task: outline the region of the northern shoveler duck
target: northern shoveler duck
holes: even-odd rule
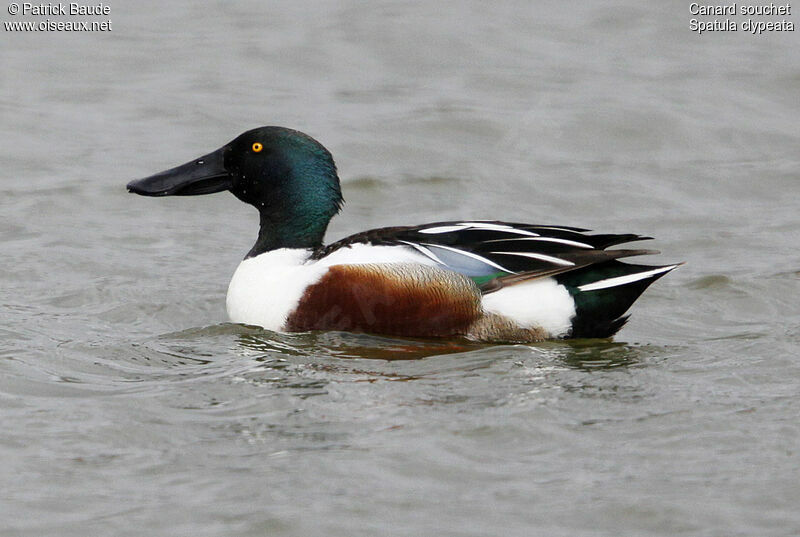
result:
[[[591,234],[583,228],[476,220],[440,222],[416,226],[373,229],[323,246],[326,228],[343,203],[337,170],[330,152],[312,137],[297,131],[275,126],[250,129],[216,151],[172,169],[127,184],[127,191],[147,196],[198,195],[228,190],[260,212],[260,230],[256,243],[238,267],[227,290],[227,308],[231,321],[281,331],[337,330],[414,337],[464,337],[480,341],[505,342],[531,342],[554,338],[604,338],[613,336],[626,322],[625,312],[650,284],[679,265],[652,266],[624,264],[618,258],[656,253],[650,250],[605,248],[649,238],[633,234]]]

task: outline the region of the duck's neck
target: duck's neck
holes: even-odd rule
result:
[[[316,249],[321,247],[327,224],[320,225],[310,221],[305,221],[292,218],[288,215],[272,212],[265,215],[266,211],[261,211],[260,218],[260,230],[255,244],[245,258],[251,258],[266,252],[282,248],[299,249]]]

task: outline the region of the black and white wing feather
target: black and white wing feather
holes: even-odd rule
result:
[[[402,245],[414,249],[445,268],[473,277],[487,292],[496,288],[499,282],[506,285],[519,281],[562,273],[624,257],[657,253],[651,250],[605,249],[615,245],[652,238],[631,234],[590,234],[589,230],[574,227],[512,223],[496,221],[450,221],[416,226],[380,228],[353,235],[325,247],[315,253],[315,258],[322,258],[340,248],[359,243],[378,245]]]

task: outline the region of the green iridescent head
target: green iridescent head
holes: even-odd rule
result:
[[[329,151],[308,135],[287,128],[266,126],[247,131],[216,151],[177,167],[128,184],[128,191],[149,196],[182,195],[197,195],[229,190],[239,199],[257,208],[260,214],[261,228],[257,242],[248,255],[252,256],[278,248],[315,248],[321,245],[329,220],[340,210],[343,200],[335,164]]]

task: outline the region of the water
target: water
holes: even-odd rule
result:
[[[376,3],[342,2],[112,3],[110,33],[3,33],[0,54],[0,161],[2,165],[0,377],[0,535],[161,535],[570,535],[796,535],[800,530],[800,426],[800,289],[799,34],[690,33],[688,2]],[[151,200],[126,194],[124,183],[202,155],[249,128],[264,124],[286,125],[315,135],[337,158],[347,204],[329,229],[329,240],[372,227],[458,218],[497,218],[655,235],[661,262],[689,262],[647,291],[616,340],[507,346],[390,339],[337,333],[281,335],[225,323],[224,298],[229,277],[256,237],[257,214],[229,195]]]

